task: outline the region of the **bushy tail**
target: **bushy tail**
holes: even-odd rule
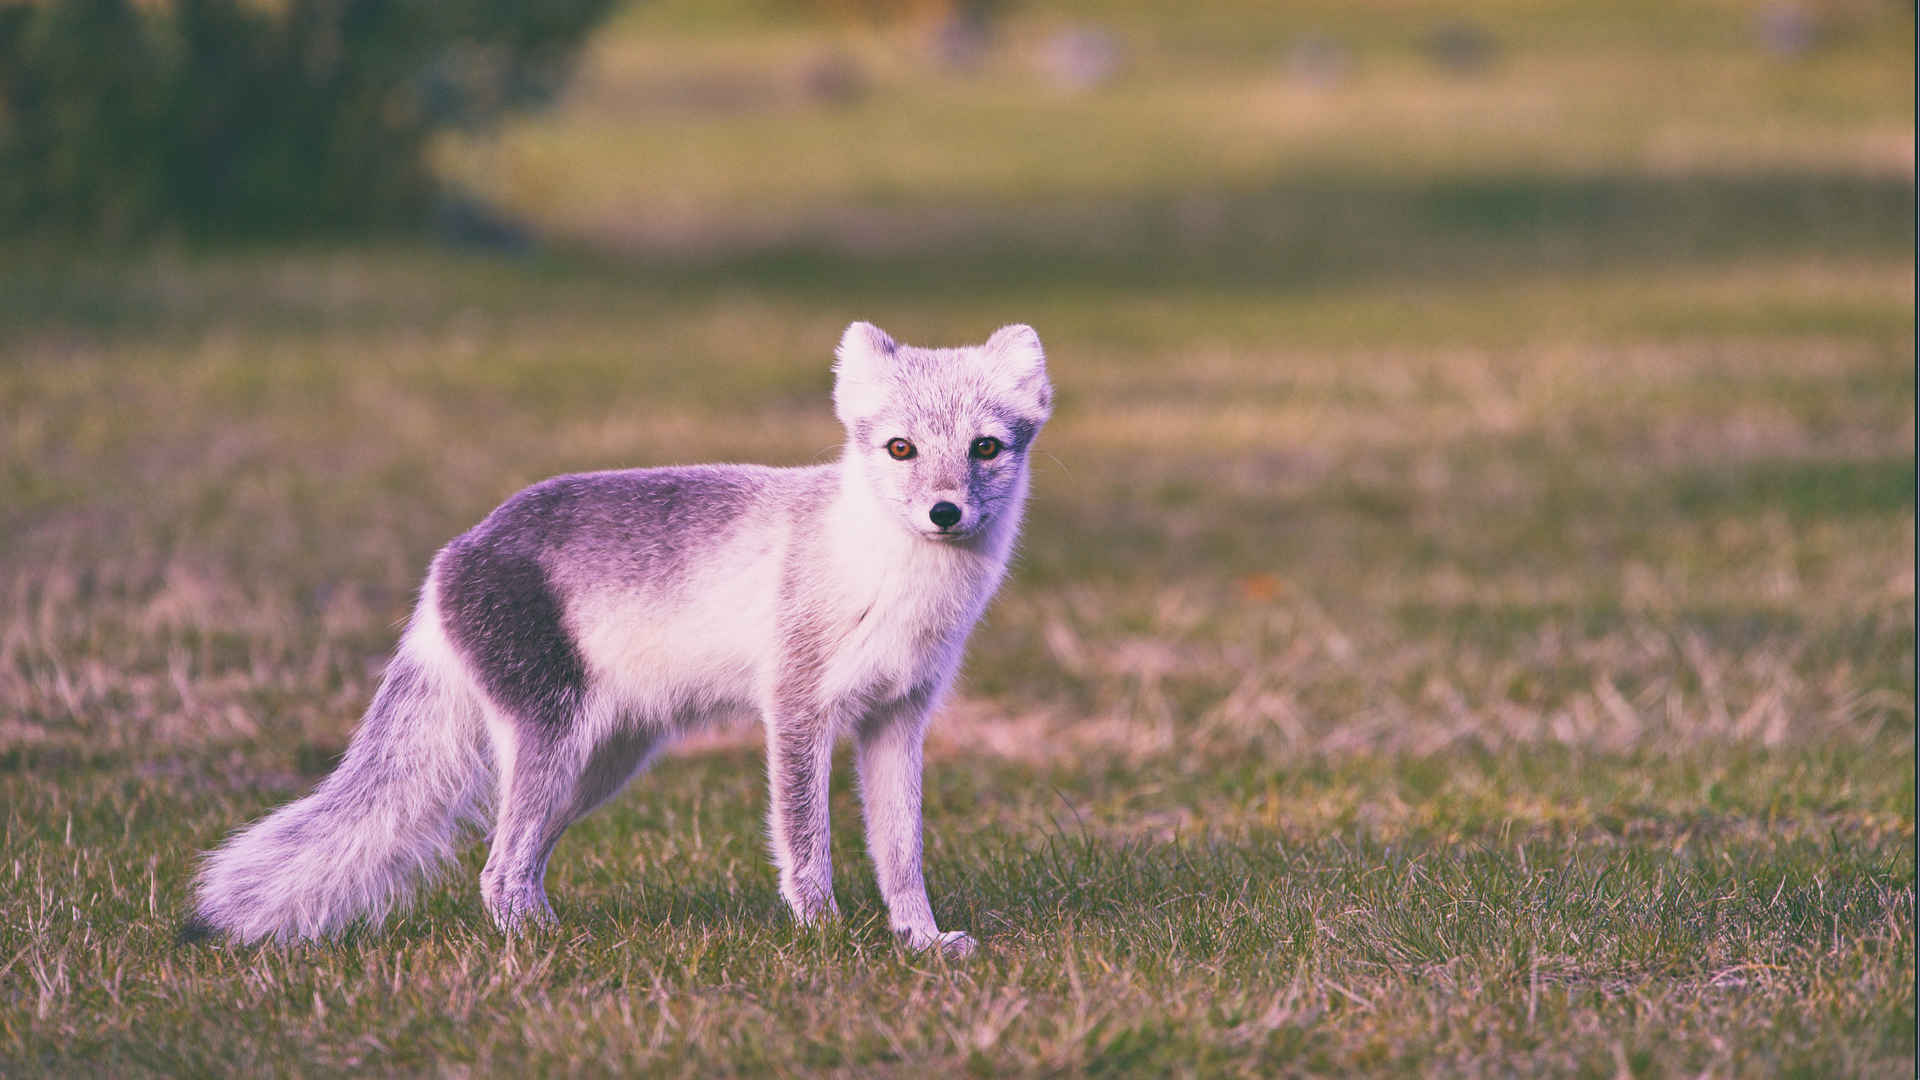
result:
[[[239,831],[205,857],[197,880],[194,910],[181,934],[188,939],[221,934],[242,942],[325,938],[337,934],[359,918],[377,926],[396,905],[406,904],[414,887],[452,857],[461,831],[486,801],[491,770],[477,705],[467,691],[450,685],[411,654],[404,641],[339,765],[313,792]]]

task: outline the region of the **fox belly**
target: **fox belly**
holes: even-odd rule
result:
[[[590,697],[624,714],[629,721],[666,733],[754,718],[766,696],[775,647],[775,604],[778,587],[777,566],[766,551],[733,551],[739,544],[727,544],[686,575],[686,581],[641,585],[618,583],[582,588],[567,600],[565,621],[586,666]]]

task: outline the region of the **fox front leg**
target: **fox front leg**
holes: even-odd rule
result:
[[[777,705],[769,713],[767,745],[770,788],[769,831],[781,894],[797,922],[804,925],[839,915],[833,892],[830,847],[829,786],[835,730],[833,719],[820,710]]]
[[[912,695],[895,707],[876,711],[858,728],[856,754],[869,850],[893,931],[914,951],[937,947],[953,958],[968,955],[976,948],[974,939],[962,931],[940,932],[935,922],[925,887],[922,860],[922,767],[929,695]]]

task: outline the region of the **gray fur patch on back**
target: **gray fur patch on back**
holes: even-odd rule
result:
[[[442,613],[450,639],[473,664],[487,693],[506,711],[540,725],[565,725],[577,711],[586,691],[587,673],[578,648],[567,628],[566,605],[569,592],[587,582],[621,582],[652,591],[675,588],[702,545],[710,544],[750,506],[770,470],[753,467],[706,466],[577,474],[553,478],[521,491],[444,549],[437,569]]]
[[[565,627],[560,599],[531,544],[483,532],[485,526],[449,545],[441,559],[440,603],[449,637],[471,662],[483,687],[500,707],[521,718],[541,724],[562,725],[576,712],[585,688],[585,665]]]
[[[583,584],[616,582],[651,590],[675,588],[704,549],[719,543],[769,486],[778,470],[757,466],[692,466],[603,472],[559,477],[529,489],[527,495],[555,488],[545,520],[538,527],[546,533],[549,569],[564,593]]]

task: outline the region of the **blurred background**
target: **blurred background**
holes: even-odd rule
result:
[[[1599,1074],[1911,1073],[1913,1056],[1914,5],[1890,0],[1392,0],[1159,4],[1130,0],[17,0],[0,3],[0,823],[15,884],[0,890],[0,1057],[62,1071],[306,1071],[316,1061],[507,1061],[515,1072],[609,1071],[651,1061],[719,1071],[896,1060],[1036,1073],[1238,1061],[1267,1073],[1309,1048],[1331,1073],[1386,1068]],[[846,788],[834,807],[852,945],[794,945],[758,846],[762,782],[750,731],[663,766],[561,843],[549,882],[575,942],[543,957],[497,943],[472,898],[478,851],[407,927],[316,964],[170,947],[194,852],[325,774],[369,699],[432,552],[521,486],[562,471],[720,460],[802,464],[834,458],[830,350],[855,318],[919,345],[965,344],[1024,321],[1046,342],[1059,408],[1040,441],[1024,551],[932,736],[927,810],[935,908],[988,943],[978,984],[892,963]],[[669,1027],[628,991],[649,985],[696,1007]]]
[[[1043,446],[1026,558],[977,649],[969,693],[1014,731],[1040,725],[1134,753],[1217,736],[1226,747],[1570,737],[1634,741],[1665,725],[1773,735],[1911,719],[1913,464],[1913,8],[1884,2],[1210,4],[750,0],[548,4],[65,0],[0,6],[0,210],[14,237],[0,261],[6,468],[0,518],[14,627],[0,647],[9,741],[221,740],[285,727],[328,747],[345,737],[431,551],[520,485],[557,471],[715,459],[808,462],[832,456],[828,353],[846,321],[870,318],[912,343],[970,343],[1010,320],[1032,322],[1049,345],[1062,406]]]

